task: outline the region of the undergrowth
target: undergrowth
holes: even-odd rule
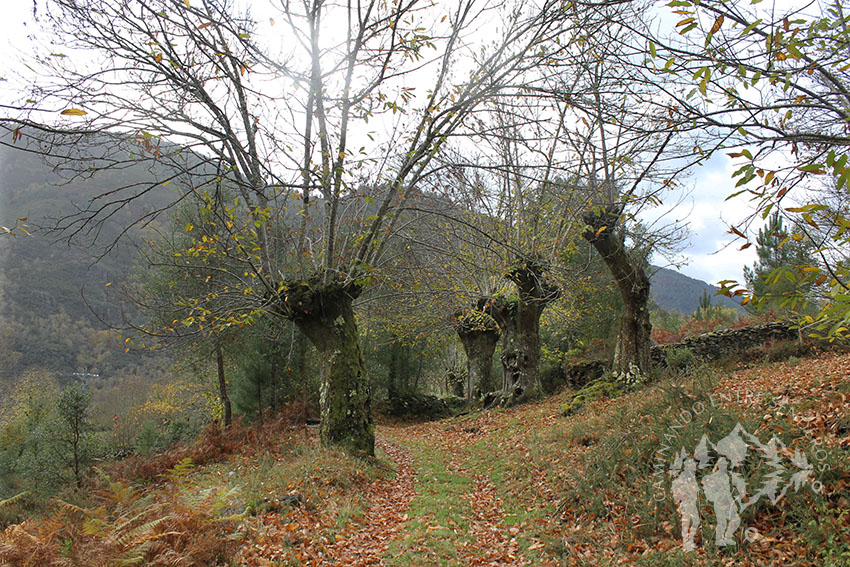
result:
[[[764,496],[744,508],[735,546],[719,548],[714,545],[716,520],[712,506],[703,500],[702,521],[696,537],[697,545],[707,550],[709,562],[747,553],[746,527],[756,540],[805,541],[806,561],[828,565],[850,565],[850,536],[835,526],[850,526],[847,497],[841,496],[850,484],[850,460],[844,450],[819,446],[786,416],[770,414],[724,403],[713,394],[721,376],[710,367],[700,366],[637,394],[616,399],[595,415],[585,412],[568,420],[562,427],[543,433],[536,441],[535,452],[557,455],[573,450],[578,460],[562,483],[564,490],[560,510],[573,516],[579,524],[611,523],[625,545],[648,545],[647,551],[663,540],[681,540],[681,517],[669,489],[676,455],[696,455],[701,441],[711,447],[740,426],[745,435],[750,431],[766,445],[773,436],[783,443],[778,453],[787,469],[779,482],[790,486],[790,473],[799,470],[800,454],[805,454],[804,466],[810,466],[806,487],[789,488],[785,497],[774,502]],[[751,448],[737,470],[743,477],[750,496],[777,477],[762,453]],[[644,565],[679,565],[678,560],[667,562],[671,555],[666,552],[653,561],[651,552],[640,562]],[[584,399],[574,398],[564,406],[565,414],[594,400],[591,394]],[[591,533],[573,535],[565,544],[586,544],[596,536]],[[611,394],[604,383],[595,383],[589,393],[608,398]],[[714,466],[706,459],[706,467]]]
[[[262,427],[249,427],[237,421],[226,432],[211,424],[192,445],[177,447],[147,457],[137,456],[109,465],[88,480],[86,491],[67,490],[54,500],[41,502],[40,513],[21,522],[9,525],[0,535],[0,565],[28,567],[54,566],[197,565],[230,565],[242,546],[251,545],[260,517],[285,515],[298,506],[317,511],[341,527],[362,515],[366,506],[363,490],[370,480],[385,472],[379,463],[367,463],[338,451],[319,448],[315,433],[296,426],[290,416],[282,415],[274,419],[266,419]],[[27,494],[0,503],[8,518],[16,517],[14,509],[26,503]]]
[[[237,542],[229,535],[233,528],[232,522],[216,521],[216,515],[227,495],[217,491],[196,492],[191,498],[178,497],[170,485],[151,491],[140,490],[131,485],[104,477],[105,487],[93,493],[90,505],[84,506],[57,500],[51,515],[10,526],[0,536],[0,563],[13,566],[84,565],[90,566],[139,565],[157,566],[176,565],[210,565],[231,554]],[[189,473],[194,466],[187,460],[168,472],[172,481]]]

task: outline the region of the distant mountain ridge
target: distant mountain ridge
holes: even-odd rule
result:
[[[676,311],[684,315],[689,315],[698,309],[700,299],[705,292],[709,295],[713,305],[734,309],[740,312],[744,311],[743,307],[736,301],[729,297],[717,294],[718,288],[708,283],[685,275],[671,269],[651,266],[652,273],[650,277],[651,287],[650,295],[653,302],[666,311]]]

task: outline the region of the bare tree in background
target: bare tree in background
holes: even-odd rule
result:
[[[344,5],[316,0],[301,3],[282,1],[269,25],[238,14],[230,1],[137,0],[119,3],[103,0],[53,0],[38,12],[65,52],[38,57],[35,68],[43,74],[20,115],[2,122],[12,133],[11,144],[44,154],[69,176],[88,175],[142,161],[168,166],[171,174],[148,184],[109,188],[57,225],[67,237],[96,236],[102,222],[153,190],[172,194],[169,204],[136,217],[142,225],[183,199],[203,194],[223,177],[232,183],[240,200],[230,208],[229,244],[199,241],[183,252],[189,262],[205,262],[220,253],[239,260],[242,267],[231,274],[221,294],[242,295],[245,313],[260,307],[293,321],[318,349],[321,362],[321,438],[326,445],[338,445],[358,454],[373,455],[374,441],[369,388],[352,304],[370,281],[401,221],[400,209],[430,172],[432,161],[450,137],[462,134],[471,116],[483,109],[483,102],[521,89],[523,75],[547,57],[539,47],[570,33],[571,20],[558,1],[484,3],[463,0],[449,6],[410,0],[390,4],[376,1]],[[217,320],[199,304],[188,324],[233,325],[233,317]],[[485,40],[477,28],[483,21],[490,30]],[[368,196],[361,188],[379,189]]]
[[[658,86],[661,80],[640,72],[645,58],[642,45],[631,26],[646,17],[648,4],[640,2],[599,5],[587,11],[581,25],[586,33],[551,62],[552,73],[540,91],[542,97],[550,96],[562,127],[554,134],[562,145],[553,152],[552,166],[559,173],[555,182],[564,188],[563,217],[582,227],[581,234],[603,259],[615,281],[624,304],[613,362],[613,373],[628,380],[644,375],[650,368],[649,282],[646,259],[632,253],[629,246],[660,250],[675,246],[683,234],[675,223],[655,227],[640,234],[640,242],[626,230],[642,210],[662,204],[661,198],[670,196],[670,190],[679,187],[678,174],[693,161],[681,137],[681,125],[671,118],[675,111]]]

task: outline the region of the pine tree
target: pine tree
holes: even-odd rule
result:
[[[800,277],[799,269],[811,265],[813,245],[810,240],[797,233],[793,233],[785,227],[782,217],[776,212],[770,216],[767,226],[759,230],[756,242],[756,250],[759,258],[752,268],[745,267],[744,273],[748,289],[752,292],[754,309],[759,311],[772,310],[782,314],[797,314],[810,310],[809,299],[812,283]]]

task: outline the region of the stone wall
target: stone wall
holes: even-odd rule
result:
[[[704,360],[715,360],[727,355],[740,353],[762,345],[769,341],[794,340],[798,339],[798,330],[791,328],[791,324],[779,322],[772,322],[767,324],[736,329],[728,329],[685,338],[680,342],[661,345],[653,345],[651,355],[653,362],[657,364],[663,363],[665,359],[665,354],[668,349],[681,348],[687,348],[697,357]]]

